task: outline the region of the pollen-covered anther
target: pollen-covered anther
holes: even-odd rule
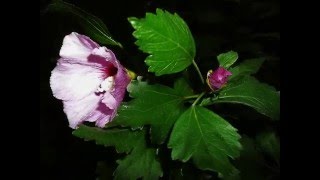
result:
[[[97,90],[97,92],[102,92],[100,93],[107,92],[112,92],[114,89],[114,77],[112,76],[110,76],[104,80],[99,86]]]

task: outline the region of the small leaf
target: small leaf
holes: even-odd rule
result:
[[[228,68],[235,63],[238,58],[238,53],[233,51],[228,51],[230,52],[223,53],[218,55],[217,58],[220,66],[221,66],[227,69]]]
[[[264,61],[264,58],[257,58],[255,59],[249,59],[244,61],[240,64],[239,65],[229,69],[229,70],[232,74],[233,75],[229,77],[229,81],[233,80],[232,79],[240,77],[257,73]]]
[[[187,25],[183,20],[178,14],[172,14],[166,11],[160,9],[156,9],[156,14],[146,13],[146,18],[139,19],[134,17],[128,18],[129,21],[135,30],[133,36],[138,40],[134,43],[139,46],[139,49],[146,53],[150,54],[147,58],[145,62],[149,67],[149,71],[154,72],[158,76],[166,74],[170,74],[182,71],[190,65],[194,59],[195,55],[195,45],[194,40],[190,31]]]
[[[48,6],[47,10],[50,11],[56,12],[69,13],[73,15],[78,19],[80,24],[87,34],[93,39],[103,44],[112,45],[116,45],[120,47],[122,47],[122,45],[118,42],[113,39],[105,24],[102,21],[102,20],[95,16],[91,14],[72,4],[64,2],[61,0],[57,0]]]
[[[197,167],[203,170],[211,170],[219,172],[224,176],[234,173],[235,169],[229,161],[228,157],[234,158],[239,156],[241,147],[239,142],[240,136],[234,127],[222,118],[213,112],[205,108],[198,106],[192,106],[180,116],[175,124],[167,147],[172,148],[172,159],[174,160],[178,159],[184,162],[188,161],[191,157]]]
[[[74,130],[72,134],[78,137],[83,138],[86,140],[94,140],[97,144],[107,146],[115,146],[117,152],[120,153],[129,153],[144,137],[143,138],[143,133],[140,131],[133,131],[126,129],[112,129],[104,130],[100,128],[93,127],[89,127],[84,125],[80,125],[78,129]]]
[[[160,163],[156,160],[156,149],[144,148],[141,149],[137,148],[131,154],[126,156],[123,160],[118,160],[117,162],[119,165],[116,170],[114,174],[115,174],[115,180],[122,180],[126,179],[131,180],[135,180],[141,178],[145,180],[153,179],[157,179],[163,175],[163,174]]]
[[[202,101],[201,105],[204,106],[210,105],[216,103],[237,103],[246,105],[252,107],[260,113],[265,115],[275,120],[279,119],[280,111],[280,94],[271,86],[265,83],[261,83],[253,77],[247,76],[237,81],[231,82],[223,89],[221,91],[217,97],[213,98],[208,98]]]
[[[115,119],[113,123],[123,126],[129,126],[135,128],[148,124],[151,125],[151,140],[159,144],[163,143],[176,120],[177,120],[183,109],[183,96],[173,89],[166,86],[161,85],[157,84],[153,85],[149,85],[145,82],[137,81],[132,81],[127,88],[130,94],[134,99],[127,103],[125,103],[120,107],[118,111],[118,115]]]

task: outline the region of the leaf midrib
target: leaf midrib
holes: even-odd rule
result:
[[[264,110],[266,111],[264,112],[272,112],[272,110],[266,106],[264,105],[269,103],[265,102],[263,102],[257,98],[249,96],[243,96],[237,95],[239,96],[220,96],[217,100],[212,102],[212,104],[218,103],[229,102],[227,101],[240,104],[244,104],[251,107],[255,108],[259,107],[259,109]],[[253,106],[253,105],[242,101],[234,100],[228,100],[228,98],[243,98],[248,100],[255,104],[257,106]],[[271,103],[270,105],[272,105]]]

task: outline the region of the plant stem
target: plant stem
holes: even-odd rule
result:
[[[196,94],[196,95],[187,96],[183,97],[184,100],[189,99],[191,99],[198,98],[200,94]]]
[[[194,102],[192,105],[193,106],[195,106],[197,103],[202,97],[205,93],[206,92],[202,92]]]
[[[204,83],[204,79],[200,70],[195,61],[193,60],[192,62],[194,66],[198,73],[198,75],[199,75],[203,85]]]

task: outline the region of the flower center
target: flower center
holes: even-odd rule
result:
[[[106,78],[100,85],[97,90],[98,94],[100,91],[101,93],[106,92],[110,92],[114,90],[114,76],[110,76]]]
[[[104,72],[107,77],[111,76],[115,76],[113,75],[117,74],[118,69],[111,63],[109,62],[107,62],[107,64],[104,70]]]

